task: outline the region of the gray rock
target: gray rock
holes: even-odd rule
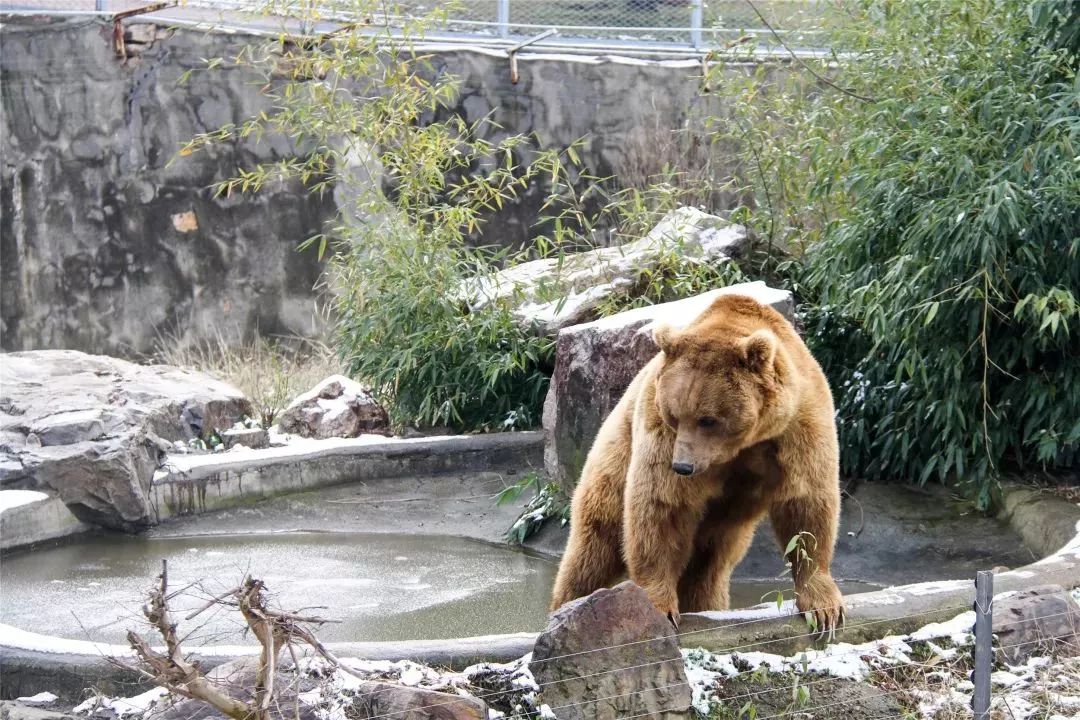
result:
[[[1080,655],[1080,607],[1067,590],[1058,585],[1043,585],[995,600],[993,606],[993,631],[997,638],[996,646],[1001,657],[1009,663],[1016,664],[1023,663],[1032,655],[1053,652],[1071,656]]]
[[[357,720],[381,718],[395,718],[399,720],[488,720],[487,704],[476,698],[449,694],[419,687],[408,687],[386,682],[369,681],[361,683],[348,716]]]
[[[221,433],[221,438],[226,449],[230,449],[237,446],[242,446],[254,449],[268,448],[270,444],[268,432],[262,428],[244,428],[232,428]]]
[[[363,433],[389,434],[389,422],[387,414],[364,386],[341,375],[334,375],[325,379],[311,390],[296,398],[282,413],[278,422],[280,429],[284,432],[310,438],[323,439],[335,437],[355,437]]]
[[[147,489],[163,452],[173,441],[186,441],[207,431],[228,428],[252,409],[240,391],[207,375],[164,365],[141,366],[123,360],[71,351],[33,351],[6,354],[0,368],[0,409],[0,486],[40,490],[58,496],[81,521],[131,531],[157,522]]]
[[[15,701],[3,700],[0,704],[0,720],[74,720],[75,716],[71,714],[25,705]]]
[[[275,676],[275,693],[271,716],[275,720],[319,720],[318,706],[302,702],[297,696],[316,687],[318,681],[303,675],[299,676],[294,672],[292,663],[286,658],[279,658],[279,671]],[[252,703],[254,699],[258,657],[243,657],[217,666],[206,673],[207,680],[241,702]],[[146,717],[155,720],[230,720],[227,716],[203,701],[173,696],[172,702],[154,708]]]
[[[545,468],[548,474],[567,488],[576,483],[586,456],[602,422],[614,407],[635,375],[659,351],[651,337],[653,323],[660,321],[676,326],[685,326],[698,316],[720,294],[743,294],[773,307],[790,319],[794,316],[794,303],[790,292],[771,288],[759,281],[725,287],[683,300],[631,310],[599,320],[566,328],[559,332],[556,343],[556,362],[544,408],[543,425],[547,435],[545,451]]]
[[[614,296],[633,296],[641,273],[654,269],[673,255],[700,262],[717,262],[737,256],[744,250],[747,240],[745,228],[691,207],[682,207],[668,213],[644,238],[617,246],[519,264],[472,282],[463,290],[463,296],[473,310],[495,302],[513,303],[515,315],[523,326],[538,327],[546,335],[556,335],[560,329],[594,319],[600,304]]]
[[[530,662],[530,669],[541,689],[540,698],[562,720],[612,720],[616,718],[646,716],[652,718],[671,719],[689,717],[691,690],[686,679],[684,662],[673,626],[655,607],[641,588],[628,581],[610,589],[600,589],[586,597],[569,602],[554,613],[538,638]]]
[[[399,720],[488,720],[487,705],[479,699],[376,680],[364,680],[348,690],[353,700],[346,708],[346,715],[353,720],[392,718]],[[279,659],[279,671],[275,677],[275,695],[270,715],[273,720],[319,720],[327,716],[326,710],[317,702],[301,696],[325,684],[325,679],[294,673],[294,667],[287,657]],[[219,665],[206,673],[207,680],[242,702],[251,703],[254,699],[258,658],[245,657]],[[154,708],[149,717],[158,720],[229,720],[226,716],[203,701],[175,697],[173,703]],[[95,717],[110,717],[110,713],[98,712]],[[41,718],[40,720],[61,720],[61,718]],[[17,720],[39,720],[33,717]]]

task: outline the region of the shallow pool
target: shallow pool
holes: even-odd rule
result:
[[[340,621],[324,626],[317,635],[325,641],[433,639],[540,630],[545,625],[551,588],[557,568],[555,560],[497,545],[450,537],[344,533],[286,533],[278,534],[152,538],[107,535],[81,537],[77,542],[4,557],[0,596],[0,621],[21,629],[69,638],[124,643],[127,629],[146,629],[139,609],[145,590],[154,583],[163,559],[168,559],[171,590],[187,589],[172,602],[177,619],[240,582],[247,572],[265,581],[275,605],[285,610],[301,610]],[[179,626],[188,646],[245,642],[238,613],[217,608]],[[736,607],[760,603],[764,595],[786,587],[790,580],[739,582],[732,587],[732,605]],[[845,594],[874,588],[861,583],[844,583]]]
[[[167,559],[172,590],[192,586],[173,602],[177,618],[203,604],[205,600],[239,584],[247,572],[265,582],[277,607],[290,610],[313,608],[308,612],[341,621],[324,627],[319,634],[323,640],[368,640],[436,638],[518,631],[542,626],[546,616],[546,604],[556,566],[549,560],[489,544],[454,538],[356,534],[293,533],[277,535],[193,537],[150,539],[116,536],[82,537],[78,542],[5,557],[0,595],[0,621],[23,629],[71,638],[123,643],[127,629],[140,627],[140,602],[160,571],[161,559]],[[182,633],[192,633],[190,644],[238,642],[241,617],[225,610],[205,613],[192,623],[181,623]]]

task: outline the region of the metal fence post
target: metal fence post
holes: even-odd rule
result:
[[[509,37],[509,17],[510,13],[509,4],[510,0],[498,0],[497,5],[497,20],[499,36],[505,38]]]
[[[972,705],[974,720],[989,720],[989,713],[991,697],[991,677],[993,654],[992,616],[993,580],[993,571],[978,571],[976,578],[976,596],[974,605],[975,617],[975,644],[973,653],[974,667],[971,678],[974,686],[972,698]]]
[[[703,8],[703,4],[702,0],[691,0],[691,30],[690,34],[691,44],[695,49],[700,49],[702,42]]]

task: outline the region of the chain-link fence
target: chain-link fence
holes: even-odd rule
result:
[[[164,4],[162,0],[0,0],[0,13],[26,13],[85,14],[92,13],[108,15],[122,14]]]
[[[553,29],[557,31],[543,42],[548,46],[598,46],[643,47],[676,50],[704,50],[737,42],[773,47],[782,37],[790,46],[823,47],[823,30],[833,22],[834,4],[823,0],[460,0],[448,4],[426,0],[400,0],[375,3],[370,0],[179,0],[169,12],[216,13],[235,21],[251,14],[285,15],[317,23],[369,20],[400,27],[414,19],[427,17],[430,36],[480,42],[518,42]],[[122,13],[159,4],[153,0],[0,0],[0,12]]]
[[[686,44],[701,47],[721,41],[728,42],[747,33],[758,35],[771,34],[770,27],[778,32],[801,33],[817,31],[827,18],[829,5],[812,0],[758,0],[752,4],[746,0],[466,0],[452,16],[449,24],[510,37],[527,37],[554,27],[562,38],[599,39]],[[420,12],[431,9],[433,3],[405,2],[400,7]]]

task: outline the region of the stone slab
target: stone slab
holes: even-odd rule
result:
[[[21,547],[58,539],[89,530],[93,527],[78,520],[61,500],[54,497],[45,496],[38,500],[12,507],[0,508],[0,551],[5,551]],[[1,495],[13,491],[0,491]]]

